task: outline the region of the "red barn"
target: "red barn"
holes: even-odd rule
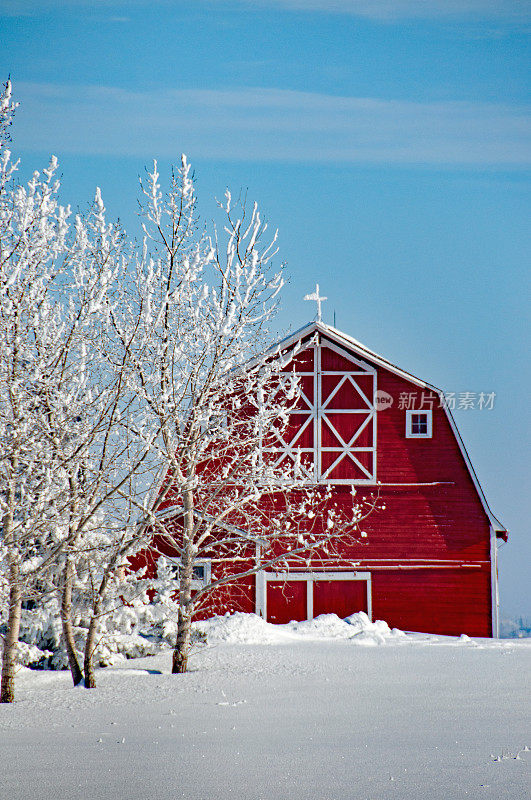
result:
[[[507,540],[507,532],[490,510],[462,440],[440,390],[412,376],[338,330],[321,322],[312,322],[279,344],[285,353],[301,342],[288,367],[300,376],[301,397],[286,433],[271,453],[278,462],[294,460],[310,484],[330,484],[335,504],[350,503],[353,484],[359,499],[378,496],[377,508],[364,520],[362,542],[339,544],[333,557],[321,556],[301,570],[300,564],[285,572],[261,571],[246,581],[246,594],[235,586],[212,598],[202,615],[227,610],[253,611],[274,623],[306,619],[331,611],[343,617],[360,610],[402,629],[455,635],[498,636],[497,539]],[[214,565],[206,561],[197,566],[197,581],[206,579]]]

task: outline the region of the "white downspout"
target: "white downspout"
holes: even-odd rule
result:
[[[498,561],[497,552],[498,550],[496,532],[491,525],[490,549],[491,571],[491,597],[492,631],[492,638],[499,639],[499,598],[498,575]]]

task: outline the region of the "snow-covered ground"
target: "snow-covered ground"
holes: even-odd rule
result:
[[[210,644],[195,651],[188,675],[170,675],[171,652],[132,661],[99,671],[97,690],[72,689],[67,673],[35,672],[22,668],[17,678],[17,703],[0,707],[0,795],[11,800],[111,800],[229,800],[452,800],[457,799],[522,800],[529,797],[531,759],[529,730],[531,651],[530,640],[488,641],[391,632],[384,623],[372,625],[357,614],[347,623],[330,614],[311,623],[272,626],[249,614],[203,622]]]

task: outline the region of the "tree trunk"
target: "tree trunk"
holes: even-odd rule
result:
[[[85,680],[84,682],[85,688],[96,688],[95,670],[93,664],[93,654],[96,647],[96,641],[98,618],[94,613],[90,621],[90,622],[85,645],[84,658],[84,670]]]
[[[63,640],[67,655],[70,669],[74,686],[79,685],[83,679],[83,673],[79,664],[76,652],[71,613],[72,599],[73,565],[69,556],[67,558],[63,575],[63,582],[61,598],[61,616]]]
[[[193,571],[193,563],[192,542],[194,521],[193,514],[193,494],[191,490],[187,490],[183,494],[184,517],[183,524],[183,545],[181,561],[178,624],[177,639],[173,654],[172,674],[186,673],[190,646],[191,630],[191,594]]]
[[[18,580],[18,576],[12,576],[13,579],[10,587],[10,602],[6,636],[4,638],[2,664],[2,671],[0,695],[0,703],[10,703],[14,702],[14,684],[16,668],[16,657],[20,626],[22,596],[20,586]],[[16,568],[12,567],[11,572],[16,571]]]
[[[172,670],[172,674],[186,673],[187,669],[188,658],[190,646],[191,626],[191,618],[190,614],[183,613],[179,608],[178,622],[177,642],[173,653]]]
[[[19,638],[22,598],[22,592],[18,556],[15,546],[14,535],[14,513],[16,502],[15,480],[18,475],[18,456],[14,455],[11,460],[11,474],[10,479],[7,483],[6,498],[6,511],[2,520],[3,537],[7,548],[7,558],[9,566],[9,607],[7,629],[3,644],[2,671],[0,690],[0,703],[14,703],[14,686],[16,667],[17,644]]]
[[[86,688],[96,688],[95,672],[93,665],[93,654],[96,648],[96,639],[98,624],[102,609],[103,602],[106,592],[108,584],[119,556],[119,550],[116,550],[109,563],[106,568],[93,603],[92,616],[89,625],[84,653],[84,671],[85,679],[84,684]]]

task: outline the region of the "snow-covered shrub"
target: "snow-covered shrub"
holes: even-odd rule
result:
[[[98,627],[94,664],[99,667],[111,665],[121,660],[156,654],[161,647],[174,646],[177,633],[178,604],[173,598],[175,591],[174,575],[165,558],[159,560],[157,579],[144,579],[142,574],[124,570],[119,571],[110,588]],[[51,592],[30,603],[25,603],[21,613],[20,642],[17,658],[19,664],[37,669],[63,670],[68,668],[68,658],[63,643],[59,601],[57,592]],[[81,553],[77,563],[73,584],[73,604],[72,623],[77,657],[82,662],[91,610],[91,589],[96,573],[93,554],[90,565]],[[205,641],[204,634],[197,630],[192,637],[195,642]],[[5,633],[5,620],[0,616],[0,634]],[[7,594],[0,608],[2,613],[7,606]]]

